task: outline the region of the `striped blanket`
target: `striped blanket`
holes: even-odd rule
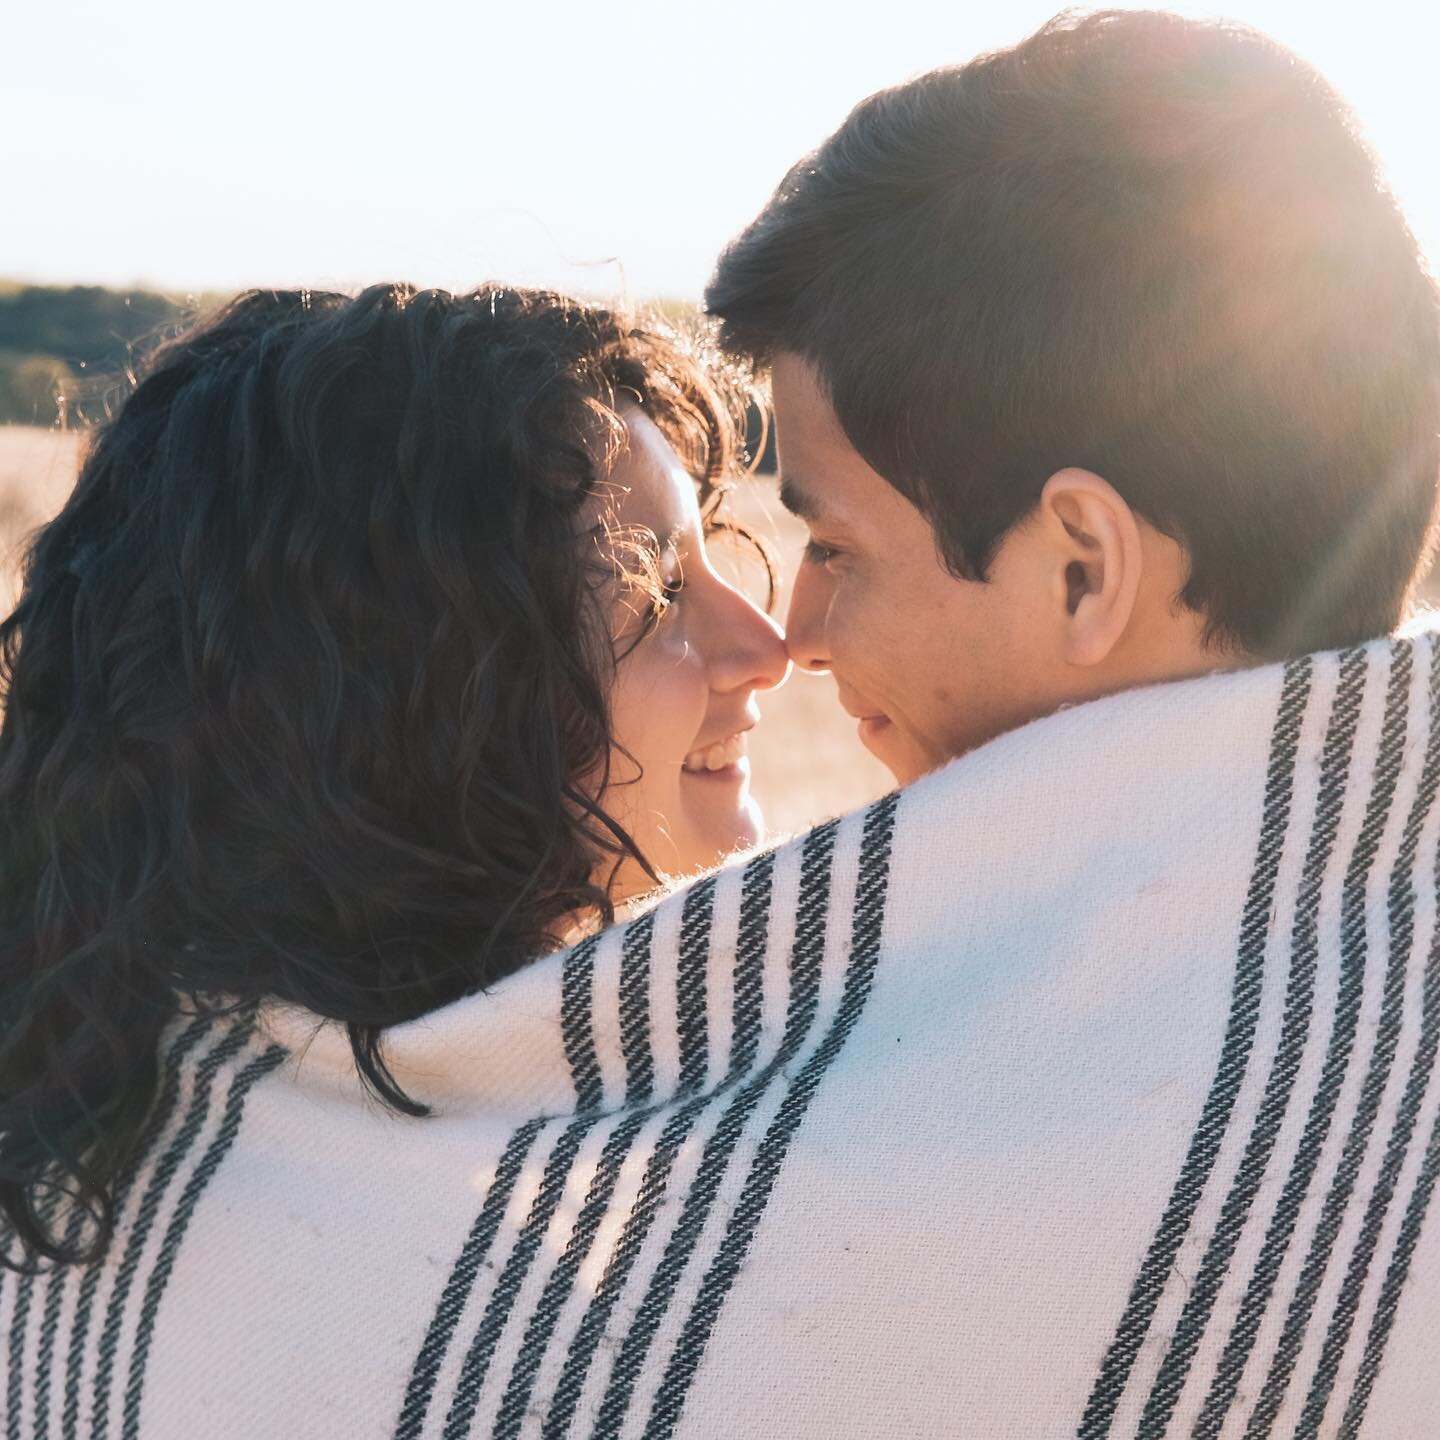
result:
[[[396,1078],[436,1114],[403,1118],[362,1094],[339,1027],[276,1003],[238,1020],[187,1012],[169,1028],[144,1162],[121,1185],[116,1242],[97,1267],[2,1281],[0,1344],[7,1437],[46,1440],[455,1440],[459,1437],[741,1437],[1364,1436],[1401,1440],[1440,1436],[1440,1222],[1424,1223],[1440,1165],[1440,938],[1436,926],[1440,817],[1440,642],[1424,630],[1357,649],[1136,691],[1036,721],[862,811],[717,872],[630,921],[386,1036]]]

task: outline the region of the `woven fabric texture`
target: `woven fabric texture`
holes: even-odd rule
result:
[[[1130,692],[1033,722],[868,808],[717,871],[619,926],[387,1035],[384,1048],[398,1083],[436,1112],[421,1120],[390,1113],[361,1091],[341,1028],[279,1003],[237,1019],[181,1014],[163,1038],[163,1080],[140,1165],[120,1185],[115,1243],[95,1267],[0,1280],[0,1360],[7,1440],[457,1440],[461,1437],[767,1437],[1366,1437],[1429,1440],[1440,1433],[1440,1221],[1427,1218],[1440,1165],[1440,869],[1440,639],[1424,627],[1364,647]]]

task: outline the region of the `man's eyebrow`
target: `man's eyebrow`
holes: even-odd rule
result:
[[[794,481],[782,478],[779,493],[780,500],[785,509],[798,518],[807,521],[815,520],[823,514],[823,507],[812,493],[800,487]]]

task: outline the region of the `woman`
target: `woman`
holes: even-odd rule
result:
[[[788,665],[777,627],[709,567],[704,540],[736,458],[737,387],[665,336],[550,294],[489,287],[464,296],[380,286],[359,295],[253,292],[166,346],[94,445],[70,501],[32,544],[21,603],[0,629],[7,703],[0,738],[0,1197],[7,1266],[99,1261],[113,1232],[115,1195],[158,1091],[157,1041],[179,1011],[200,1005],[242,1013],[265,1001],[344,1023],[359,1074],[397,1111],[427,1113],[393,1081],[380,1050],[384,1030],[478,991],[614,915],[615,905],[759,839],[743,747],[757,690],[781,683]]]

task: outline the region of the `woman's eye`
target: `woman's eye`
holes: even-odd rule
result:
[[[667,602],[672,603],[677,599],[685,587],[685,581],[683,575],[678,572],[670,576],[663,578],[661,584],[661,592]]]
[[[806,544],[804,553],[806,561],[813,564],[823,565],[841,553],[836,549],[811,539]]]

